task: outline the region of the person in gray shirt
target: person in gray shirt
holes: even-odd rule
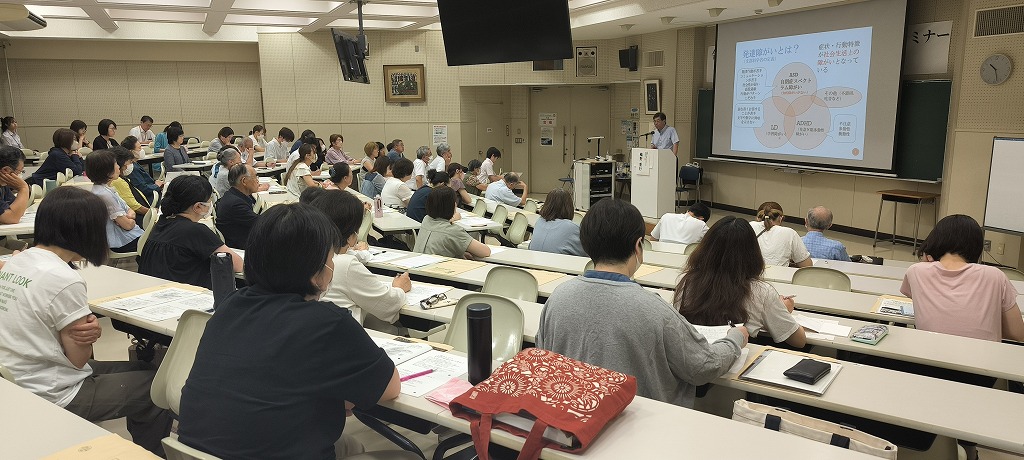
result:
[[[658,295],[641,287],[630,279],[642,262],[643,251],[641,241],[645,232],[643,217],[633,205],[621,200],[603,199],[591,207],[581,224],[581,240],[583,248],[595,263],[595,268],[557,287],[545,304],[536,338],[536,346],[591,364],[635,376],[638,384],[638,395],[689,408],[694,405],[696,387],[726,374],[747,341],[747,330],[741,326],[731,329],[725,338],[710,343],[670,305]]]
[[[586,256],[580,241],[580,226],[572,221],[574,210],[573,198],[571,193],[562,189],[554,189],[547,194],[543,208],[539,211],[540,216],[534,226],[533,235],[529,245],[530,250],[579,256]]]

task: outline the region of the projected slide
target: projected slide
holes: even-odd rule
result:
[[[741,42],[736,44],[736,56],[731,143],[731,150],[771,154],[786,154],[862,161],[864,148],[864,131],[871,45],[871,27],[849,29]]]

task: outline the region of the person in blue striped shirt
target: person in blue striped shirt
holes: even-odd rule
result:
[[[822,205],[809,209],[805,222],[805,226],[808,232],[802,239],[812,258],[845,261],[850,261],[849,256],[845,247],[841,242],[826,238],[823,233],[831,227],[833,219],[833,213]]]

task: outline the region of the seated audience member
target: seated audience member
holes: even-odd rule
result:
[[[311,187],[304,190],[299,197],[299,203],[306,204],[311,204],[313,200],[323,195],[327,190],[320,187]]]
[[[265,162],[256,162],[255,160],[256,152],[253,140],[249,137],[245,137],[240,140],[239,145],[235,146],[235,147],[240,153],[243,163],[255,166],[253,167],[265,166]]]
[[[117,126],[115,122],[109,119],[104,119],[99,122],[98,127],[99,135],[93,140],[92,149],[94,151],[113,148],[119,145],[115,138]]]
[[[22,177],[24,170],[24,154],[20,149],[9,146],[1,146],[0,151],[0,224],[11,224],[18,223],[24,215],[28,207],[32,205],[29,201],[30,187]]]
[[[150,211],[150,200],[128,182],[127,178],[136,168],[135,162],[136,158],[132,152],[123,147],[117,147],[110,150],[114,153],[116,162],[121,174],[118,178],[114,179],[110,184],[114,189],[119,197],[127,204],[128,208],[135,212],[135,222],[141,227],[143,223],[145,215]]]
[[[530,250],[579,256],[587,256],[580,240],[580,226],[572,220],[575,212],[572,193],[561,189],[554,189],[548,193],[535,225],[529,247]]]
[[[323,188],[330,190],[348,190],[352,184],[354,179],[352,168],[348,163],[341,162],[339,163],[335,163],[328,171],[330,176],[323,183]]]
[[[411,189],[415,191],[426,185],[428,180],[426,176],[427,166],[431,156],[431,152],[429,146],[420,146],[416,152],[416,158],[413,162],[413,169],[412,178],[406,181],[406,185]]]
[[[360,162],[360,166],[365,174],[374,171],[374,163],[381,153],[378,143],[372,141],[366,143],[364,146],[365,157]]]
[[[468,162],[466,169],[466,174],[464,181],[467,191],[472,194],[479,196],[485,191],[489,182],[481,182],[480,177],[481,161],[474,159]]]
[[[510,172],[505,174],[502,180],[495,181],[489,184],[486,189],[485,198],[512,206],[520,206],[526,203],[527,195],[527,186],[525,182],[521,182],[518,175]],[[522,189],[522,196],[517,196],[511,189]]]
[[[384,205],[394,207],[399,207],[403,208],[407,207],[414,192],[407,186],[407,182],[412,175],[413,163],[406,158],[401,158],[391,166],[392,176],[387,178],[381,194]]]
[[[234,166],[243,163],[240,153],[234,145],[227,145],[220,150],[217,155],[218,164],[214,165],[209,177],[209,181],[218,198],[223,196],[231,186],[228,178],[230,169]]]
[[[436,148],[436,154],[435,159],[431,160],[427,168],[440,172],[446,172],[446,170],[451,163],[452,159],[452,154],[450,146],[446,143],[441,143]]]
[[[271,207],[256,222],[251,237],[260,243],[247,248],[244,273],[248,284],[223,301],[207,325],[181,398],[178,433],[180,442],[220,458],[255,458],[308,459],[341,458],[362,451],[359,442],[341,437],[351,408],[370,409],[380,401],[397,398],[401,389],[400,376],[392,361],[370,338],[348,311],[317,299],[330,289],[335,269],[333,256],[342,245],[335,224],[319,210],[304,204],[284,204]]]
[[[324,212],[336,226],[342,238],[342,246],[333,257],[334,269],[329,289],[322,300],[332,302],[339,307],[348,308],[357,322],[364,323],[365,313],[373,316],[386,323],[393,323],[398,320],[400,312],[406,302],[405,293],[411,290],[411,282],[407,273],[396,276],[390,285],[383,283],[362,264],[358,258],[348,251],[357,245],[357,233],[362,222],[364,208],[361,202],[353,196],[327,191],[312,201],[312,206]]]
[[[69,129],[60,128],[55,131],[52,138],[54,146],[49,150],[46,158],[28,180],[28,183],[42,186],[45,179],[56,180],[58,172],[62,173],[70,168],[74,176],[81,175],[84,170],[84,161],[73,145],[76,136],[75,132]]]
[[[155,181],[142,166],[136,164],[126,174],[124,178],[133,187],[140,192],[147,202],[152,199],[153,192],[159,192],[163,185],[163,181]],[[132,136],[129,136],[121,142],[121,146],[131,151],[136,159],[141,158],[142,154],[142,147],[140,142]],[[161,133],[166,141],[166,133]]]
[[[219,130],[217,138],[211,141],[208,148],[208,154],[218,154],[222,149],[224,147],[228,145],[233,145],[231,140],[234,135],[233,128],[225,126]]]
[[[360,192],[368,197],[372,199],[379,195],[382,195],[387,178],[391,173],[391,160],[385,155],[379,155],[374,162],[373,169],[364,176],[363,181],[360,187]]]
[[[266,132],[266,128],[261,125],[255,125],[252,130],[249,134],[249,139],[251,139],[253,143],[253,149],[257,152],[265,152],[266,150],[267,142],[265,138]]]
[[[920,248],[926,262],[916,263],[907,270],[901,289],[903,294],[913,299],[916,328],[923,330],[998,342],[1004,339],[1024,342],[1024,323],[1016,300],[1018,293],[1004,273],[994,267],[979,264],[984,242],[984,231],[973,218],[965,215],[951,215],[939,220]]]
[[[394,139],[389,146],[387,156],[393,163],[397,162],[399,160],[404,158],[403,152],[405,151],[404,142],[400,139]]]
[[[845,261],[851,260],[845,247],[841,242],[827,238],[822,234],[831,227],[833,219],[833,213],[822,205],[809,209],[805,223],[806,233],[802,240],[812,258]]]
[[[76,135],[77,146],[80,148],[85,147],[89,149],[91,145],[87,138],[87,129],[88,125],[84,121],[80,120],[75,120],[71,123],[70,128]],[[72,150],[78,150],[77,148]]]
[[[170,434],[172,418],[169,412],[155,406],[149,396],[156,367],[145,361],[104,362],[92,360],[93,345],[102,333],[99,320],[90,312],[86,284],[73,263],[83,261],[99,266],[106,261],[108,246],[105,230],[107,210],[101,199],[78,187],[58,187],[40,204],[36,218],[35,246],[12,257],[3,267],[4,273],[19,279],[34,280],[24,284],[6,283],[4,299],[0,303],[0,360],[12,373],[17,384],[42,398],[92,422],[128,417],[127,428],[135,443],[158,455],[163,455],[161,440]]]
[[[107,238],[111,252],[126,253],[136,251],[138,239],[144,233],[135,220],[136,214],[118,194],[116,190],[111,184],[114,180],[121,178],[121,170],[117,163],[115,153],[111,150],[100,150],[89,154],[85,162],[86,168],[86,174],[93,183],[92,193],[100,197],[106,206],[108,220],[106,226]]]
[[[734,323],[743,323],[752,337],[757,337],[760,332],[767,333],[775,343],[784,342],[794,347],[800,348],[806,346],[806,337],[802,328],[792,316],[794,305],[793,299],[780,296],[773,286],[762,279],[764,265],[753,230],[745,220],[732,216],[726,216],[716,223],[689,257],[683,270],[683,276],[676,287],[674,305],[691,324],[710,326],[719,326]]]
[[[421,188],[415,191],[409,201],[409,205],[406,212],[407,216],[421,223],[426,215],[426,199],[433,188],[442,185],[449,186],[449,178],[448,174],[443,172],[439,173],[433,170],[429,170],[427,174],[429,178],[429,185]]]
[[[220,173],[226,175],[231,186],[216,203],[216,227],[224,237],[224,242],[228,247],[242,249],[246,247],[250,231],[258,215],[253,209],[256,201],[253,195],[259,191],[260,184],[254,168],[249,165],[237,164],[228,171]]]
[[[500,159],[502,155],[499,149],[493,146],[488,148],[486,155],[486,159],[482,162],[478,177],[480,184],[487,184],[501,180],[503,178],[495,173],[494,166]]]
[[[187,147],[183,145],[184,135],[183,131],[179,128],[171,127],[167,130],[168,147],[164,150],[164,156],[162,165],[165,172],[182,171],[175,167],[178,165],[190,163]]]
[[[296,139],[293,131],[286,127],[282,127],[279,131],[278,136],[267,143],[266,151],[264,159],[269,165],[275,163],[282,163],[287,160],[290,152],[290,145]]]
[[[323,163],[326,148],[322,139],[318,138],[313,131],[307,129],[302,132],[300,139],[293,144],[288,160],[289,165],[299,158],[298,150],[301,145],[307,144],[312,146],[316,155],[316,159],[311,165],[311,170],[320,170]]]
[[[153,118],[147,115],[143,115],[140,120],[140,125],[132,128],[129,133],[130,136],[134,136],[142,145],[149,145],[155,141],[155,135],[151,129],[154,122]]]
[[[291,163],[283,179],[288,191],[297,196],[301,195],[304,190],[311,187],[319,187],[312,177],[311,164],[316,161],[316,154],[311,144],[303,144],[298,151],[299,155],[299,159]]]
[[[471,205],[475,202],[475,198],[467,191],[464,181],[465,176],[465,169],[460,163],[452,163],[447,166],[447,171],[446,171],[450,178],[449,186],[458,194],[462,203],[466,205]]]
[[[0,146],[5,146],[14,147],[20,149],[24,148],[19,135],[17,132],[18,124],[13,116],[7,116],[0,119],[0,124],[2,132],[0,135]]]
[[[167,148],[168,144],[167,135],[167,131],[172,127],[174,127],[183,130],[181,123],[177,121],[173,121],[163,129],[163,131],[157,134],[153,143],[153,153],[161,153]]]
[[[161,217],[155,225],[141,253],[139,260],[139,273],[178,282],[212,289],[210,266],[210,258],[214,253],[223,252],[231,255],[235,272],[242,272],[242,259],[224,244],[208,226],[198,222],[209,216],[213,208],[211,185],[201,176],[179,176],[169,184],[161,202]]]
[[[688,208],[687,212],[682,214],[670,213],[664,214],[651,232],[652,240],[683,244],[698,244],[708,230],[707,220],[710,219],[711,211],[707,206],[700,202],[696,202]]]
[[[538,347],[598,366],[636,376],[638,385],[638,395],[685,407],[693,408],[696,385],[702,385],[726,373],[746,343],[747,331],[741,326],[730,330],[726,337],[710,344],[686,319],[656,293],[650,292],[630,279],[643,261],[644,219],[632,204],[621,200],[603,199],[591,207],[581,223],[581,242],[596,267],[558,286],[548,299],[542,312],[536,343]]]
[[[461,217],[457,212],[457,197],[454,191],[445,185],[430,189],[426,202],[427,217],[424,218],[415,242],[414,252],[457,258],[488,257],[491,252],[488,246],[469,235],[465,229],[453,223]]]
[[[329,138],[330,146],[325,153],[325,163],[332,165],[341,162],[343,162],[351,165],[359,162],[343,151],[344,137],[339,134],[332,134]]]
[[[782,225],[784,217],[782,206],[775,202],[764,202],[758,208],[756,221],[749,222],[756,234],[760,249],[766,265],[807,267],[813,264],[810,255],[803,242],[795,230]]]

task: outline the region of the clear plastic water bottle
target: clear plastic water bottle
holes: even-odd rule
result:
[[[383,210],[383,204],[381,196],[379,194],[374,197],[374,218],[382,218],[384,213]]]

